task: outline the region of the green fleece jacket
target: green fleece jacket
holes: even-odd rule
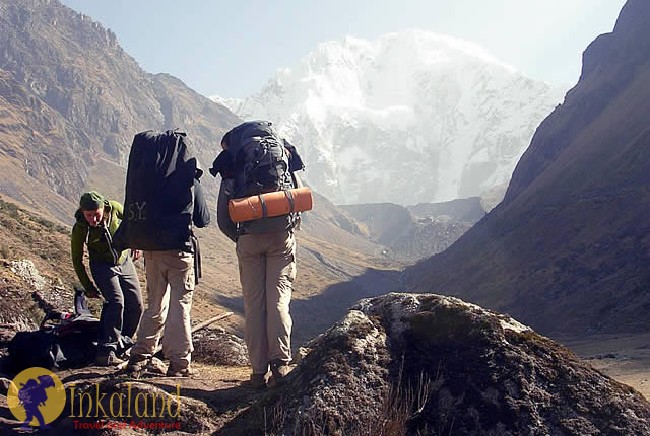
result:
[[[71,238],[71,256],[75,272],[86,292],[98,291],[90,279],[83,263],[83,247],[85,242],[87,247],[90,262],[102,262],[114,265],[119,265],[123,263],[128,255],[128,249],[118,253],[110,242],[123,217],[123,207],[119,202],[106,200],[104,206],[104,217],[101,225],[97,227],[91,227],[84,218],[83,213],[80,209],[76,211],[75,216],[76,221],[72,229]]]

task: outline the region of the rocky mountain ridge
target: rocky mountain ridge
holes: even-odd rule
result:
[[[646,217],[650,214],[649,131],[647,120],[650,109],[649,81],[650,4],[639,0],[627,0],[612,33],[602,34],[585,50],[583,72],[577,85],[567,93],[566,99],[538,128],[528,149],[518,164],[504,200],[446,251],[407,270],[406,274],[418,290],[455,295],[483,306],[510,313],[544,334],[555,336],[649,331],[650,327],[646,314],[650,299],[646,291],[650,282],[647,267],[650,250],[650,228]]]
[[[0,92],[0,142],[1,164],[7,175],[0,182],[0,192],[26,204],[39,204],[34,198],[50,197],[55,204],[62,203],[69,209],[74,203],[79,192],[96,184],[88,177],[93,172],[101,173],[104,161],[112,162],[121,167],[125,167],[133,135],[139,131],[181,128],[187,131],[196,147],[201,164],[205,167],[214,159],[220,138],[226,130],[240,122],[229,110],[190,90],[179,80],[166,75],[154,75],[146,72],[120,47],[115,34],[89,17],[74,11],[55,0],[29,0],[18,2],[2,0],[0,4]],[[51,210],[58,219],[66,220],[58,205]],[[208,188],[211,193],[216,191],[213,182]],[[53,193],[46,196],[42,186]],[[105,184],[110,187],[116,181],[112,180]]]

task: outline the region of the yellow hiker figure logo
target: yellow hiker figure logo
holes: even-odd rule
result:
[[[66,394],[63,384],[55,374],[45,368],[33,367],[24,370],[15,377],[9,387],[7,395],[7,402],[10,410],[17,420],[24,422],[22,426],[26,428],[30,426],[48,428],[50,423],[60,416],[66,404]]]

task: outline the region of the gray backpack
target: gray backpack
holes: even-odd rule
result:
[[[271,122],[263,121],[254,121],[241,124],[229,133],[229,151],[234,158],[235,188],[233,198],[243,198],[264,193],[291,189],[293,185],[289,168],[289,156],[283,140],[277,136]]]

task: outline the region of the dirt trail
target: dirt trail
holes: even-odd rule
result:
[[[247,386],[245,382],[249,377],[250,367],[213,366],[194,363],[193,366],[198,372],[190,378],[184,377],[148,376],[138,379],[128,379],[111,368],[91,366],[80,369],[57,371],[57,375],[67,388],[78,382],[98,383],[107,378],[115,377],[129,381],[148,383],[169,392],[175,391],[179,384],[181,396],[192,398],[208,405],[215,413],[218,421],[213,422],[219,429],[239,413],[262,396],[264,391],[255,390]],[[14,429],[19,425],[8,408],[6,395],[0,395],[0,434],[3,430]]]

